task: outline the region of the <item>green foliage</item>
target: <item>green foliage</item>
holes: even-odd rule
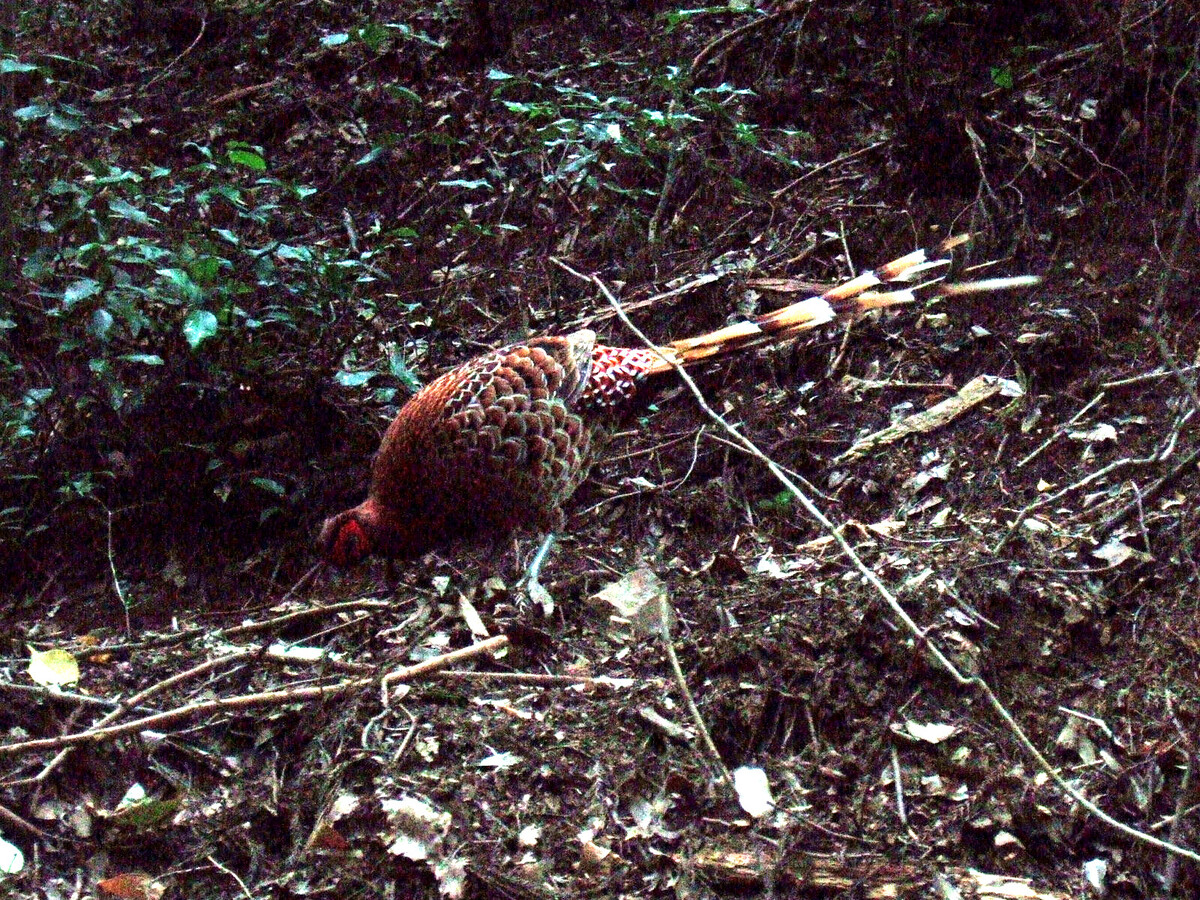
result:
[[[55,484],[40,483],[33,463],[61,456],[102,461],[128,445],[140,411],[164,392],[199,398],[224,395],[232,401],[240,388],[306,378],[314,361],[297,348],[316,347],[331,334],[361,285],[376,278],[368,252],[354,254],[326,242],[283,237],[304,224],[315,189],[271,176],[266,154],[245,142],[231,141],[221,149],[193,144],[186,147],[195,162],[182,167],[126,166],[112,160],[81,160],[29,197],[24,216],[37,224],[37,242],[20,260],[29,302],[0,306],[0,370],[6,374],[0,393],[0,498],[0,528],[19,531],[32,527],[30,492],[56,492],[61,504],[91,497],[114,477],[107,467],[49,469]],[[177,434],[156,446],[154,434],[136,436],[159,454],[206,452],[211,490],[222,500],[238,494],[240,486],[278,500],[289,493],[282,481],[262,475],[246,478],[239,472],[237,453],[215,441],[200,421],[184,445]],[[61,131],[68,120],[83,128],[83,118],[70,105],[37,101],[19,110],[20,127]]]
[[[426,45],[435,49],[443,49],[443,44],[422,31],[416,30],[404,23],[389,23],[367,22],[348,32],[338,32],[329,34],[321,38],[320,43],[324,48],[337,48],[356,41],[362,42],[371,52],[377,54],[385,52],[397,41],[412,41]]]
[[[547,189],[591,196],[597,204],[608,194],[643,202],[647,216],[660,191],[671,158],[695,142],[715,134],[727,139],[732,146],[755,147],[756,127],[741,120],[741,100],[753,92],[723,83],[715,87],[694,87],[688,84],[677,67],[670,67],[655,76],[646,97],[657,97],[661,102],[652,106],[618,94],[604,97],[566,82],[547,83],[493,69],[487,75],[495,84],[494,97],[514,117],[519,153],[541,155],[551,164],[541,180]]]
[[[282,303],[270,295],[276,287],[295,297],[304,297],[313,277],[321,277],[330,260],[319,260],[313,250],[267,240],[262,233],[281,204],[302,201],[312,190],[270,178],[247,179],[238,171],[263,172],[267,164],[258,152],[233,143],[220,160],[207,148],[195,147],[201,161],[179,173],[160,167],[128,169],[109,163],[84,163],[77,177],[52,181],[38,203],[46,212],[40,223],[45,243],[26,260],[22,272],[43,298],[44,320],[28,322],[29,327],[42,326],[58,343],[58,355],[83,359],[96,376],[92,391],[78,399],[81,404],[103,401],[117,411],[140,402],[147,382],[143,366],[181,360],[180,336],[193,352],[225,333],[226,359],[240,369],[253,369],[270,346],[259,334],[301,327],[324,313],[310,302]],[[170,244],[162,239],[169,221]]]

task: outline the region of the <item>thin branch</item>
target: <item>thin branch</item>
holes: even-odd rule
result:
[[[844,154],[817,166],[801,175],[783,187],[778,189],[771,194],[772,199],[777,200],[785,196],[805,181],[829,169],[849,161],[888,144],[892,140],[888,138],[876,142],[851,152]]]
[[[1016,463],[1015,469],[1022,468],[1038,456],[1090,410],[1104,399],[1105,393],[1101,391],[1069,420],[1058,426],[1046,440],[1025,457]]]
[[[669,611],[665,593],[660,593],[656,600],[658,607],[658,633],[678,687],[712,765],[730,789],[734,789],[734,781],[731,773],[721,757],[691,692],[674,648],[669,629]]]
[[[159,74],[152,78],[145,86],[144,90],[152,86],[166,77],[178,63],[193,51],[205,34],[207,26],[207,18],[206,16],[201,19],[200,27],[197,34],[188,47],[166,65]]]
[[[42,840],[49,840],[52,836],[0,804],[0,823],[6,824],[11,828],[25,833]]]
[[[147,730],[155,730],[212,713],[224,711],[243,711],[256,708],[280,706],[298,702],[330,699],[370,687],[379,681],[373,677],[346,680],[332,684],[292,688],[198,702],[122,724],[89,729],[82,732],[51,738],[29,740],[0,746],[0,758],[87,744],[99,744],[124,736]],[[509,642],[506,636],[497,636],[474,646],[446,653],[418,664],[393,671],[382,679],[385,690],[395,683],[412,680],[462,660],[500,649]]]
[[[1154,307],[1158,327],[1150,328],[1151,335],[1165,364],[1172,372],[1189,397],[1195,409],[1200,410],[1200,394],[1195,377],[1181,368],[1162,333],[1166,300],[1177,278],[1178,263],[1184,236],[1192,230],[1193,217],[1200,200],[1200,91],[1196,91],[1197,97],[1193,126],[1193,138],[1187,174],[1187,186],[1183,204],[1178,217],[1176,230],[1156,293]],[[1191,66],[1194,74],[1200,62],[1200,29],[1195,36]]]
[[[252,651],[246,651],[212,659],[154,684],[118,703],[116,708],[99,720],[91,729],[101,728],[111,725],[130,711],[140,707],[147,699],[194,678],[217,670],[241,661],[250,655]],[[72,748],[64,747],[36,776],[7,783],[6,786],[43,783],[69,756]],[[164,714],[156,712],[144,717],[149,718]]]
[[[104,506],[107,517],[107,558],[115,592],[123,608],[126,634],[132,634],[129,604],[122,588],[115,564],[113,532],[113,513],[108,507]]]
[[[707,44],[692,61],[689,71],[690,77],[694,79],[698,71],[711,60],[718,50],[794,12],[801,0],[793,0],[776,11],[719,35]],[[812,0],[809,0],[809,7],[804,12],[798,27],[802,27],[812,7]]]

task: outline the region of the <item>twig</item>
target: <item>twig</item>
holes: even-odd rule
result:
[[[1166,695],[1167,710],[1179,736],[1187,760],[1180,783],[1175,809],[1174,821],[1169,832],[1169,839],[1176,844],[1183,839],[1187,820],[1184,812],[1193,798],[1194,790],[1192,785],[1198,760],[1195,746],[1187,729],[1183,727],[1175,712],[1170,691]],[[1164,870],[1160,880],[1162,898],[1174,897],[1174,887],[1178,878],[1179,868],[1179,859],[1171,854],[1164,862]]]
[[[276,605],[284,603],[294,594],[309,582],[317,573],[323,569],[325,563],[319,562],[311,567],[294,583],[276,603]]]
[[[245,651],[209,660],[154,684],[133,695],[123,702],[118,703],[117,707],[88,730],[102,728],[112,724],[133,709],[137,708],[146,700],[184,682],[240,661],[250,655],[252,651]],[[30,778],[8,782],[6,786],[11,786],[42,783],[60,766],[71,753],[71,747],[64,747],[37,775]],[[166,714],[157,712],[144,717],[151,718]]]
[[[1157,380],[1175,375],[1173,371],[1165,369],[1157,369],[1150,372],[1117,380],[1102,382],[1100,387],[1106,390]],[[1189,365],[1180,368],[1179,372],[1190,372],[1200,369],[1200,365]]]
[[[457,663],[488,653],[496,652],[508,644],[508,638],[502,634],[468,647],[446,653],[414,665],[392,671],[382,679],[381,687],[385,695],[392,685],[410,681]]]
[[[1105,398],[1105,392],[1101,391],[1069,420],[1055,429],[1053,433],[1040,445],[1033,451],[1017,463],[1014,468],[1019,469],[1028,464],[1045,450],[1091,409]]]
[[[206,16],[201,19],[200,27],[197,34],[188,47],[164,67],[162,71],[148,82],[143,89],[143,91],[164,79],[179,62],[194,50],[206,32],[207,22]]]
[[[906,827],[909,825],[906,809],[901,769],[897,747],[893,744],[891,750],[891,761],[893,774],[895,798],[897,807],[897,815],[902,825]]]
[[[155,730],[213,712],[243,710],[305,701],[330,699],[372,686],[378,680],[374,678],[358,678],[331,684],[292,688],[197,702],[119,725],[92,728],[82,732],[51,738],[29,740],[0,746],[0,758],[85,744],[97,744],[146,730]],[[455,662],[503,647],[509,640],[504,636],[498,636],[471,647],[454,651],[390,673],[383,680],[385,689],[393,683],[410,680]],[[247,655],[252,651],[223,658],[221,662]]]
[[[208,102],[207,106],[210,108],[234,102],[256,93],[267,90],[277,85],[283,79],[275,78],[270,81],[254,85],[238,88]]]
[[[437,679],[475,681],[496,681],[524,685],[551,686],[579,686],[591,689],[602,688],[614,688],[620,685],[612,679],[601,677],[573,676],[533,673],[453,670],[444,670],[433,674]]]
[[[1052,494],[1032,501],[1019,511],[1007,530],[991,551],[992,556],[997,556],[1008,544],[1032,512],[1057,501],[1068,494],[1112,473],[1128,466],[1152,464],[1158,460],[1158,451],[1145,458],[1124,458],[1113,462]]]
[[[253,900],[253,895],[248,889],[243,880],[234,872],[216,860],[213,855],[209,854],[206,857],[210,864],[233,879],[241,889],[243,893],[249,900]]]
[[[629,302],[625,308],[630,311],[636,311],[653,306],[664,300],[683,295],[716,282],[733,274],[733,269],[722,273],[708,272],[691,279],[685,283],[642,299]],[[589,313],[576,319],[569,324],[574,327],[584,327],[614,317],[614,313],[608,308]],[[582,275],[569,267],[556,257],[549,257],[549,262],[587,281],[587,277]]]
[[[1142,493],[1141,497],[1143,502],[1157,496],[1164,488],[1178,479],[1181,474],[1200,459],[1200,448],[1197,448],[1177,463],[1171,470],[1147,487]],[[1119,525],[1138,508],[1138,502],[1134,501],[1128,504],[1105,519],[1100,525],[1101,532],[1107,532]]]
[[[665,593],[660,593],[656,599],[658,606],[658,633],[678,687],[684,699],[691,717],[712,765],[729,788],[733,789],[734,785],[733,777],[719,754],[690,690],[673,646],[668,623],[669,619],[668,607]]]
[[[121,701],[70,692],[34,685],[13,684],[0,681],[0,693],[7,692],[18,692],[32,695],[46,701],[57,701],[84,706],[98,707],[111,710],[118,707],[128,709],[127,704]],[[147,713],[152,713],[157,711],[152,709],[143,707],[140,711]]]
[[[642,707],[637,712],[638,717],[670,739],[688,743],[692,738],[686,728],[664,717],[651,707]]]
[[[89,648],[86,655],[93,656],[100,654],[130,652],[148,649],[159,649],[185,642],[194,638],[204,637],[214,641],[253,634],[291,624],[305,619],[359,609],[375,610],[390,608],[395,605],[386,601],[358,600],[324,606],[317,606],[295,611],[270,619],[213,631],[203,628],[193,628],[151,640]],[[312,573],[311,569],[297,584],[301,583]]]
[[[219,630],[213,634],[214,639],[240,637],[265,631],[276,630],[310,618],[321,617],[348,611],[388,609],[396,605],[385,601],[359,600],[298,610],[259,622],[254,622]]]
[[[213,712],[251,709],[319,699],[330,699],[352,691],[367,688],[375,682],[373,678],[344,681],[330,685],[287,689],[193,703],[159,714],[104,728],[97,728],[53,738],[35,739],[0,746],[0,758],[87,744],[99,744],[146,730],[155,730]]]
[[[831,378],[840,367],[844,359],[854,328],[854,321],[849,321],[842,330],[841,340],[837,352],[827,368],[825,375],[827,379]],[[850,276],[854,278],[856,274],[852,255],[847,242],[844,220],[839,220],[839,235]]]
[[[667,168],[660,191],[658,202],[647,229],[647,243],[652,248],[657,248],[661,237],[660,230],[667,211],[670,195],[678,178],[680,162],[684,155],[681,145],[676,141],[668,154]],[[676,101],[672,100],[669,106],[668,117],[673,118]]]
[[[826,170],[849,161],[885,145],[892,139],[888,138],[871,144],[852,152],[844,154],[817,166],[801,175],[783,187],[778,189],[771,194],[772,199],[777,200],[789,193],[806,180],[817,175]]]
[[[347,235],[349,249],[354,254],[358,255],[358,240],[357,231],[351,214],[348,208],[343,208],[342,213],[343,222]]]
[[[983,160],[981,151],[986,151],[986,146],[968,119],[963,126],[968,138],[980,177],[980,182],[986,190],[987,195],[999,205],[1000,202],[993,190],[986,173],[986,167]],[[977,230],[973,227],[972,230]]]
[[[1165,364],[1172,372],[1191,400],[1194,408],[1200,411],[1200,395],[1195,378],[1181,369],[1162,333],[1162,329],[1166,298],[1176,279],[1177,266],[1184,236],[1190,232],[1196,206],[1200,201],[1200,126],[1194,129],[1188,172],[1186,193],[1177,221],[1176,231],[1156,293],[1154,308],[1159,327],[1151,328],[1151,335]],[[1191,67],[1194,74],[1200,64],[1200,29],[1195,37]],[[1197,96],[1194,120],[1200,121],[1200,91]]]
[[[124,611],[126,635],[132,633],[129,605],[121,586],[115,563],[112,521],[113,517],[112,510],[104,506],[107,517],[107,558],[115,591]]]
[[[692,61],[689,72],[694,79],[698,71],[723,47],[794,12],[800,0],[793,0],[780,9],[719,35],[707,44]],[[813,3],[809,0],[809,8],[804,11],[799,27],[802,27]]]
[[[44,831],[2,805],[0,805],[0,823],[4,823],[15,829],[23,832],[42,840],[48,840],[51,836]]]
[[[855,551],[840,531],[782,470],[751,441],[742,435],[712,408],[687,371],[679,364],[673,362],[673,368],[692,393],[701,409],[717,424],[761,462],[797,500],[809,515],[829,533],[864,580],[872,586],[893,613],[905,626],[920,645],[958,685],[973,688],[981,693],[996,714],[1005,724],[1016,741],[1063,793],[1100,821],[1129,838],[1200,863],[1200,852],[1158,838],[1115,819],[1092,802],[1058,772],[1032,742],[1020,725],[984,679],[978,675],[966,676],[956,667],[924,630],[916,623],[894,595]],[[598,277],[592,276],[593,281],[606,299],[617,309],[617,314],[625,326],[651,349],[655,346],[626,316],[615,297]]]

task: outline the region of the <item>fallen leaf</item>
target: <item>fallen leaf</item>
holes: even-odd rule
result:
[[[159,900],[165,892],[165,885],[152,879],[149,875],[138,873],[122,873],[96,883],[101,893],[124,900]]]
[[[1099,897],[1107,893],[1106,879],[1108,870],[1108,861],[1102,858],[1096,858],[1083,862],[1083,874],[1088,884]]]
[[[765,771],[760,767],[742,766],[733,771],[734,785],[740,805],[744,811],[754,818],[760,818],[773,810],[775,805]]]
[[[1077,431],[1069,432],[1068,436],[1074,440],[1089,442],[1116,441],[1118,436],[1116,429],[1112,425],[1105,423],[1101,423],[1087,431]]]
[[[477,638],[487,638],[491,635],[474,605],[464,594],[459,596],[459,612],[472,635]]]
[[[59,649],[40,651],[30,648],[30,663],[27,671],[31,679],[36,683],[45,687],[49,686],[60,687],[76,684],[80,678],[80,671],[78,662],[72,654],[65,650]]]
[[[473,765],[479,768],[486,768],[499,769],[510,768],[519,764],[522,760],[521,755],[506,751],[491,754]]]
[[[22,851],[14,845],[0,838],[0,875],[12,875],[20,873],[24,867],[24,857]]]
[[[589,598],[589,603],[609,614],[611,621],[628,624],[635,633],[646,635],[660,635],[664,629],[669,630],[674,623],[673,609],[668,602],[659,602],[667,595],[666,587],[652,570],[643,567],[627,573]]]
[[[438,811],[428,803],[415,797],[408,796],[397,799],[385,798],[379,802],[393,830],[389,840],[388,852],[415,861],[421,861],[437,856],[440,852],[442,838],[453,822],[450,813]]]
[[[1130,547],[1115,537],[1109,539],[1105,544],[1092,550],[1092,555],[1104,561],[1111,567],[1116,567],[1131,558],[1144,562],[1153,561],[1153,557],[1149,554]]]
[[[891,726],[894,733],[906,735],[920,741],[935,745],[943,742],[957,734],[960,730],[958,726],[936,723],[926,724],[917,722],[913,720],[906,720],[903,725],[895,724]]]

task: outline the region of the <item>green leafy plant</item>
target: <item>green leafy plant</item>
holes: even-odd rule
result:
[[[662,104],[648,107],[620,94],[604,97],[567,83],[546,83],[494,69],[487,76],[495,83],[494,98],[513,115],[523,153],[538,153],[551,163],[541,179],[546,188],[581,195],[614,194],[648,203],[657,197],[672,156],[708,134],[727,135],[734,146],[753,147],[756,143],[755,127],[740,120],[740,100],[752,92],[723,83],[715,87],[690,87],[677,67],[669,67],[652,79]]]
[[[369,316],[368,304],[352,304],[361,284],[375,280],[370,251],[352,252],[327,242],[280,237],[303,222],[314,188],[273,177],[262,149],[234,140],[219,149],[191,144],[194,163],[177,170],[161,166],[125,167],[111,161],[81,161],[69,176],[54,178],[34,200],[39,226],[39,242],[20,267],[31,300],[0,309],[0,365],[10,377],[2,391],[0,473],[5,504],[0,528],[33,528],[28,514],[30,492],[56,492],[60,504],[93,496],[115,477],[112,467],[40,467],[56,484],[40,484],[34,463],[62,456],[108,462],[136,441],[164,460],[179,452],[207,454],[207,487],[221,501],[250,490],[274,504],[289,497],[286,479],[245,469],[234,428],[230,440],[216,440],[203,421],[190,423],[191,438],[182,444],[178,433],[148,434],[136,424],[152,399],[166,394],[210,400],[223,395],[236,401],[239,391],[306,378],[313,360],[305,352],[336,335],[347,310]],[[48,114],[23,121],[55,128]]]

